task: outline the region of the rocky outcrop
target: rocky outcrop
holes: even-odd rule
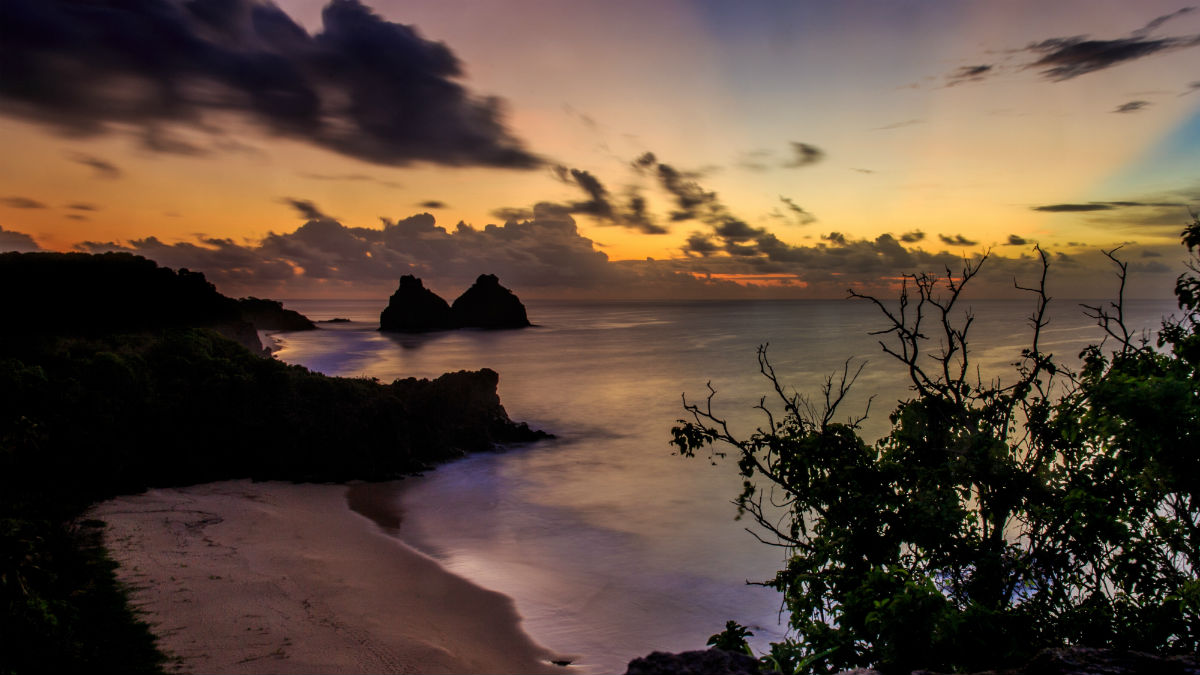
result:
[[[525,307],[512,291],[500,285],[498,276],[490,274],[483,274],[478,277],[474,285],[456,299],[451,308],[456,324],[460,327],[468,327],[492,329],[521,328],[530,326]]]
[[[758,661],[744,653],[733,652],[715,649],[684,652],[676,654],[661,652],[654,652],[647,656],[635,659],[629,663],[625,675],[766,675],[770,674],[779,675],[774,671],[761,671]]]
[[[484,274],[479,276],[474,284],[449,306],[441,297],[424,287],[421,280],[411,275],[401,276],[399,288],[391,297],[380,319],[380,330],[398,332],[422,332],[462,328],[503,329],[530,327],[525,307],[512,291],[500,285],[497,275]]]
[[[491,369],[484,368],[478,371],[461,371],[445,374],[433,380],[409,378],[394,381],[390,386],[395,396],[404,402],[409,421],[408,433],[414,451],[426,447],[448,448],[464,453],[488,450],[499,444],[533,441],[552,437],[543,431],[530,429],[527,424],[513,422],[502,405],[497,392],[499,375]]]
[[[283,308],[282,303],[278,301],[253,297],[249,297],[236,300],[243,320],[252,324],[256,330],[276,330],[289,331],[312,330],[316,329],[316,325],[308,318],[296,311]]]
[[[400,332],[422,332],[448,329],[457,327],[451,313],[450,307],[445,300],[424,287],[420,279],[411,275],[403,275],[395,293],[390,297],[388,305],[380,315],[380,330]]]

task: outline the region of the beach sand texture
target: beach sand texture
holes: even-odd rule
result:
[[[445,571],[433,560],[384,533],[377,524],[347,507],[347,486],[230,481],[181,488],[159,489],[100,503],[87,516],[107,521],[105,544],[119,565],[118,578],[131,588],[131,600],[158,634],[160,647],[173,659],[167,666],[170,671],[216,673],[559,673],[567,670],[548,664],[553,655],[521,632],[519,615],[510,599]]]

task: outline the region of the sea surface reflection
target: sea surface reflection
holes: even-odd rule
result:
[[[500,372],[500,397],[511,417],[554,433],[558,439],[500,453],[472,456],[401,484],[397,496],[405,515],[398,534],[460,575],[513,597],[529,634],[552,650],[573,656],[585,672],[622,672],[629,659],[652,651],[698,649],[731,618],[752,627],[759,645],[784,635],[778,593],[746,582],[768,579],[782,564],[784,551],[755,542],[729,502],[741,489],[733,463],[680,458],[669,447],[670,427],[682,416],[681,395],[700,401],[710,381],[717,394],[713,403],[738,434],[750,433],[762,420],[751,409],[769,389],[758,371],[755,348],[764,343],[781,379],[803,393],[817,396],[823,377],[840,369],[847,358],[869,361],[844,407],[844,416],[861,413],[874,395],[863,436],[871,441],[887,432],[887,415],[908,392],[904,372],[882,352],[873,331],[885,326],[877,310],[862,302],[840,301],[526,303],[534,328],[514,331],[461,331],[399,336],[376,331],[383,300],[364,301],[289,301],[284,304],[315,319],[350,318],[351,322],[321,324],[322,330],[279,334],[279,359],[333,375],[376,377],[383,380],[487,367]],[[972,350],[983,377],[1008,376],[1028,338],[1028,301],[973,302]],[[1056,302],[1041,345],[1072,362],[1082,347],[1102,337],[1075,302]],[[1129,325],[1155,327],[1173,304],[1141,302],[1129,305]]]

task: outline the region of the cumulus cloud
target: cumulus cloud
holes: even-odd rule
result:
[[[447,208],[448,205],[444,202],[439,200],[427,200],[418,204],[420,207],[428,209],[442,209]]]
[[[0,77],[0,111],[50,125],[70,135],[101,134],[120,126],[138,128],[148,148],[185,153],[198,148],[169,130],[176,125],[203,132],[218,123],[211,112],[236,112],[273,135],[289,137],[369,162],[395,166],[421,161],[443,164],[530,168],[542,163],[506,127],[499,98],[474,96],[458,83],[463,71],[457,56],[443,43],[426,40],[411,26],[385,21],[357,0],[332,0],[322,11],[323,30],[311,35],[276,5],[254,0],[157,0],[101,5],[63,0],[6,0],[0,22],[0,59],[16,77]]]
[[[1130,113],[1139,111],[1151,105],[1150,101],[1140,100],[1133,100],[1120,105],[1111,112],[1116,113]]]
[[[914,231],[907,232],[900,235],[899,240],[905,243],[915,243],[923,240],[926,236],[924,232],[920,230],[912,230]]]
[[[0,226],[0,252],[29,252],[41,250],[41,248],[33,239],[30,235],[20,232],[5,229]]]
[[[952,236],[941,234],[937,236],[945,245],[955,246],[972,247],[978,245],[978,242],[968,239],[959,233]]]
[[[1010,234],[1007,239],[1004,245],[1011,246],[1023,246],[1028,244],[1030,242],[1024,238],[1014,234]]]
[[[561,205],[545,203],[534,206],[529,219],[476,228],[461,222],[449,230],[437,225],[433,216],[423,213],[400,219],[382,218],[380,227],[350,227],[330,218],[311,219],[292,232],[272,233],[255,243],[237,243],[229,239],[198,237],[194,241],[167,243],[153,236],[126,242],[81,242],[76,249],[92,252],[119,250],[140,254],[172,267],[202,271],[226,293],[294,297],[298,294],[348,293],[360,298],[366,292],[386,297],[402,274],[416,274],[433,287],[463,289],[482,272],[495,273],[510,287],[536,295],[598,294],[621,297],[690,296],[744,294],[744,289],[730,282],[700,279],[688,272],[646,262],[615,264],[587,238],[581,235],[572,216]]]
[[[45,204],[34,199],[22,196],[9,196],[0,198],[0,204],[13,208],[24,209],[43,209],[48,207]]]
[[[825,152],[817,147],[807,143],[791,141],[792,158],[781,165],[787,168],[797,168],[806,166],[817,163],[825,157]]]

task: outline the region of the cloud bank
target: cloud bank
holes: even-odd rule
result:
[[[0,7],[0,58],[6,74],[0,80],[0,112],[46,124],[71,135],[97,135],[121,126],[136,128],[146,148],[161,152],[194,154],[205,151],[171,134],[171,126],[183,125],[220,136],[213,113],[236,113],[274,135],[296,139],[357,159],[385,165],[405,165],[418,160],[440,164],[530,168],[541,164],[505,126],[500,99],[472,95],[457,81],[463,74],[459,60],[447,45],[422,38],[412,26],[385,21],[357,0],[333,0],[322,10],[323,31],[311,35],[276,5],[255,0],[141,0],[137,2],[90,2],[83,0],[6,0]],[[101,163],[79,159],[104,176],[118,175]]]

